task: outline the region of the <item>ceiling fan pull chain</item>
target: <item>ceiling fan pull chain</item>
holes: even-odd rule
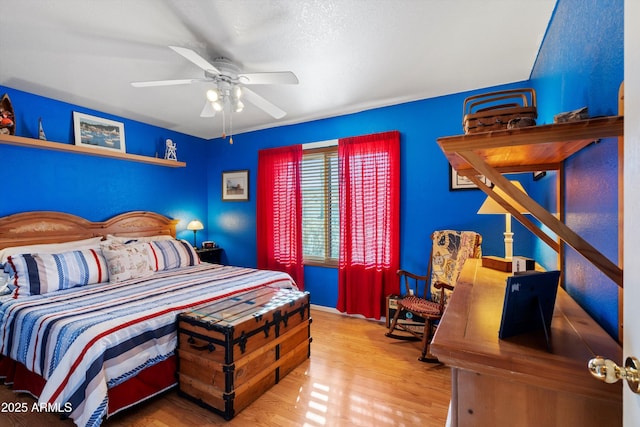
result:
[[[225,114],[225,110],[223,107],[222,114],[223,128],[222,137],[223,139],[226,138],[226,121]]]

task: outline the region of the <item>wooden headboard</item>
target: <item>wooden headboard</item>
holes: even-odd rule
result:
[[[14,214],[0,218],[0,250],[6,247],[48,243],[58,243],[95,237],[109,234],[121,236],[140,236],[167,235],[176,236],[176,224],[180,221],[171,219],[157,213],[142,211],[134,211],[120,214],[102,222],[92,222],[77,216],[68,213],[45,211],[36,211]]]

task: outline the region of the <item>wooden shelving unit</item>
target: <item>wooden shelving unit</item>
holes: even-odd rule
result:
[[[17,136],[12,135],[0,134],[0,143],[10,145],[32,148],[67,152],[94,156],[111,158],[145,163],[168,167],[187,167],[185,162],[169,160],[162,158],[157,158],[108,150],[94,149],[87,147],[48,141]]]
[[[622,288],[622,270],[557,218],[529,197],[521,192],[501,174],[506,173],[553,170],[560,170],[564,161],[570,156],[600,138],[622,136],[624,132],[624,116],[612,116],[565,123],[536,126],[525,128],[478,133],[439,138],[437,141],[453,168],[461,175],[466,176],[488,195],[494,199],[530,230],[558,252],[559,244],[531,221],[512,207],[489,187],[476,177],[483,174],[495,185],[523,206],[537,219],[551,230],[561,239],[580,253]]]

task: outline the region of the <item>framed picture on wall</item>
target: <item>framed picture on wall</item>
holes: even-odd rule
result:
[[[222,171],[222,201],[249,201],[249,170],[239,170],[235,171]]]
[[[533,173],[533,179],[534,181],[538,181],[539,180],[545,176],[546,176],[546,171],[536,171],[534,172]]]
[[[125,146],[124,125],[123,123],[77,112],[73,112],[75,145],[89,147],[99,149],[126,152]]]
[[[470,180],[466,177],[458,175],[457,171],[449,165],[449,190],[452,191],[463,190],[478,189],[477,185]],[[492,182],[485,177],[480,175],[480,180],[490,187],[493,186]]]

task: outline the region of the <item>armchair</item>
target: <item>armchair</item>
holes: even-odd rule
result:
[[[420,339],[422,343],[421,361],[438,361],[428,352],[434,329],[444,312],[448,301],[456,285],[461,270],[467,258],[480,258],[482,238],[479,233],[468,231],[443,230],[432,232],[432,245],[427,274],[423,276],[403,270],[397,272],[405,286],[403,297],[397,300],[397,309],[386,336],[393,338],[406,338],[394,334],[394,330],[403,330]],[[405,327],[398,319],[407,313],[425,319],[424,332],[418,332],[413,328]]]

